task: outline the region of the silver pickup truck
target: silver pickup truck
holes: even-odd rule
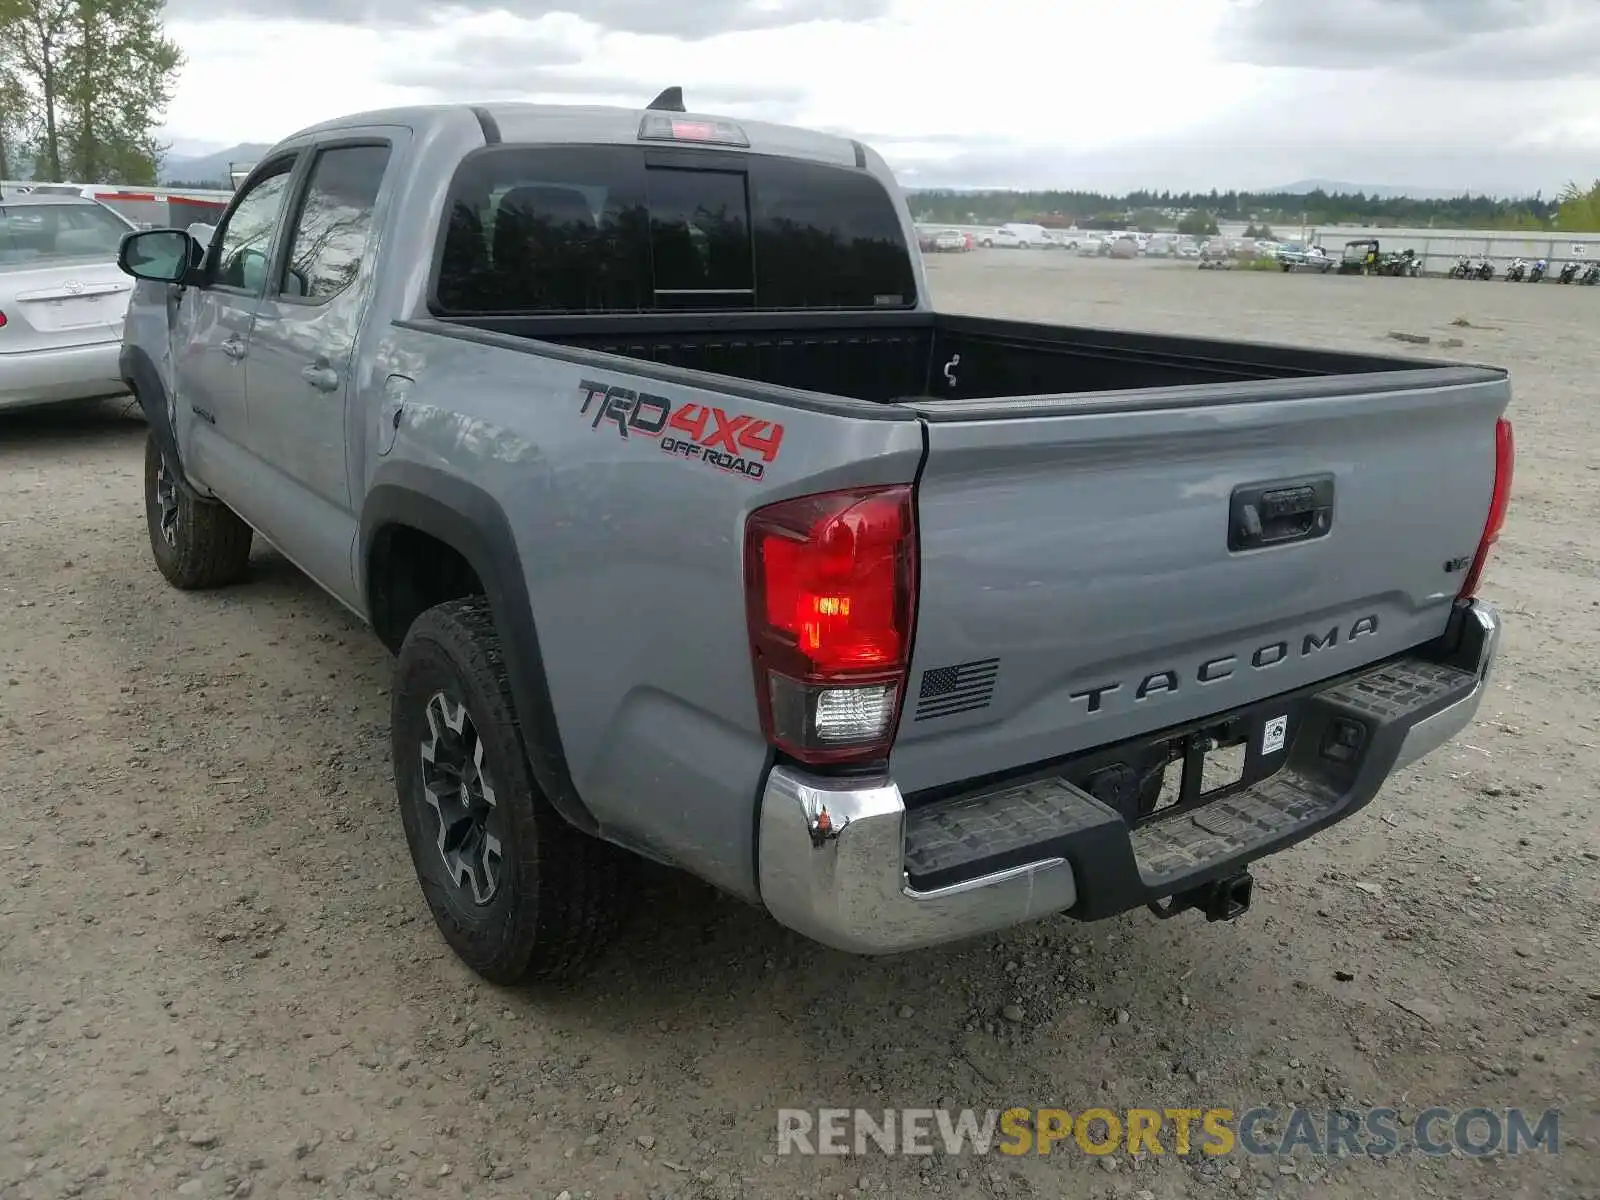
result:
[[[688,113],[671,91],[647,109],[446,106],[365,113],[298,132],[259,161],[206,244],[177,229],[130,234],[120,263],[137,280],[121,363],[151,422],[144,491],[155,566],[180,589],[241,582],[256,532],[361,618],[396,655],[391,736],[399,807],[424,895],[448,943],[485,978],[508,981],[577,970],[615,923],[637,855],[691,871],[817,941],[856,953],[898,952],[1058,913],[1094,920],[1141,907],[1229,920],[1250,904],[1250,864],[1362,809],[1393,770],[1442,745],[1474,717],[1501,628],[1477,588],[1506,511],[1513,456],[1506,373],[1491,368],[950,315],[934,310],[906,204],[880,156],[848,138]]]

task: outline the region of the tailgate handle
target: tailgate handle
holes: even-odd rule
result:
[[[1229,550],[1240,551],[1295,543],[1317,539],[1330,532],[1333,513],[1334,478],[1331,474],[1245,485],[1233,490],[1230,506],[1228,542]]]

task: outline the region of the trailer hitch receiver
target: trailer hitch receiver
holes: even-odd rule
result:
[[[1159,918],[1167,919],[1191,909],[1200,909],[1208,921],[1231,921],[1242,915],[1250,908],[1253,892],[1253,876],[1247,871],[1241,871],[1173,896],[1163,904],[1157,901],[1148,906]]]

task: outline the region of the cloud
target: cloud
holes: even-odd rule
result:
[[[1591,0],[1339,0],[1338,4],[1311,0],[1233,0],[1217,34],[1216,49],[1227,60],[1262,66],[1335,70],[1373,70],[1401,66],[1421,75],[1456,79],[1539,80],[1600,78],[1600,7]]]
[[[624,76],[591,74],[551,68],[576,65],[585,60],[553,52],[542,60],[522,54],[515,48],[494,49],[464,61],[443,58],[399,64],[384,73],[386,83],[432,91],[441,95],[466,96],[484,100],[538,97],[645,106],[671,79],[647,80]],[[736,108],[774,120],[773,114],[796,112],[807,96],[799,87],[746,85],[716,82],[700,82],[685,86],[686,106],[692,109]]]
[[[1595,173],[1600,147],[1600,0],[1126,0],[1108,7],[1077,0],[984,0],[980,17],[970,0],[712,0],[686,14],[633,0],[551,3],[467,0],[450,9],[409,0],[171,0],[171,29],[188,57],[167,121],[173,135],[216,142],[264,141],[341,114],[414,103],[512,100],[641,106],[667,85],[682,85],[690,109],[833,131],[874,145],[913,184],[1093,187],[1263,187],[1311,177],[1522,194]],[[271,94],[271,107],[218,103],[218,97]],[[314,77],[316,87],[284,89],[285,71]],[[242,4],[273,15],[239,17]],[[184,7],[209,19],[179,21]],[[352,23],[376,15],[386,26]],[[1072,30],[1066,43],[1046,30]]]
[[[470,95],[479,98],[528,94],[546,89],[532,85],[552,75],[548,68],[578,65],[588,57],[586,48],[561,37],[548,37],[535,30],[522,35],[502,36],[487,32],[462,33],[438,45],[436,54],[406,56],[391,63],[381,72],[383,81],[398,86],[424,89],[451,95]]]
[[[168,0],[167,13],[173,20],[198,22],[256,17],[361,27],[414,28],[447,26],[453,21],[489,13],[504,13],[529,22],[555,15],[573,16],[606,30],[698,40],[732,32],[782,28],[818,21],[866,22],[888,14],[893,0],[691,0],[687,3],[664,3],[658,0],[551,0],[468,0],[442,6],[429,0]]]

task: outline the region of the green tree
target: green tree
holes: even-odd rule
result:
[[[1561,191],[1556,218],[1556,227],[1565,232],[1600,232],[1600,178],[1591,185],[1586,188],[1575,181],[1569,182]]]
[[[1162,213],[1153,207],[1140,207],[1128,218],[1131,225],[1140,232],[1152,234],[1170,223]]]
[[[1451,199],[1421,200],[1405,197],[1382,198],[1363,194],[1207,192],[1174,193],[1145,190],[1118,197],[1087,191],[1056,190],[1024,192],[957,192],[931,190],[913,192],[913,207],[930,222],[997,224],[1009,219],[1036,219],[1019,214],[1042,214],[1087,228],[1099,217],[1115,213],[1119,229],[1127,224],[1129,212],[1140,217],[1140,210],[1175,208],[1213,213],[1248,213],[1257,222],[1292,225],[1345,223],[1412,227],[1548,229],[1558,209],[1558,202],[1538,196],[1510,201],[1466,194]]]
[[[165,0],[76,0],[76,38],[73,50],[73,87],[67,95],[68,172],[75,178],[108,183],[155,184],[163,147],[153,134],[170,97],[182,56],[176,44],[163,36],[162,16]]]
[[[1178,221],[1177,230],[1180,234],[1197,237],[1212,236],[1219,234],[1219,227],[1213,216],[1208,212],[1196,210],[1185,215]]]
[[[43,172],[52,180],[61,180],[61,148],[59,119],[72,0],[0,0],[0,43],[9,59],[9,74],[25,104],[28,122],[37,132],[37,144],[33,147],[35,179]]]
[[[164,37],[161,20],[165,0],[0,0],[0,40],[35,138],[34,177],[90,183],[154,183],[162,148],[153,135],[182,61],[177,45]]]
[[[9,46],[0,45],[0,180],[8,178],[21,167],[18,152],[29,133],[30,111],[26,89],[14,72]]]

